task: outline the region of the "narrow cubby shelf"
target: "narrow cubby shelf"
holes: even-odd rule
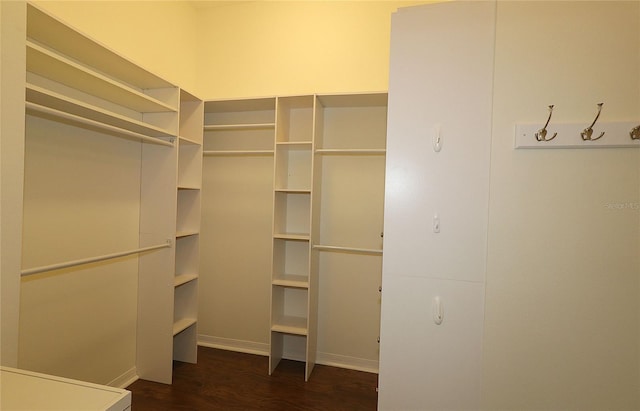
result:
[[[306,318],[291,316],[283,316],[275,319],[271,327],[271,331],[288,334],[302,335],[305,336],[308,334],[307,325],[307,320]]]
[[[305,241],[309,241],[310,239],[310,235],[306,233],[274,233],[274,238],[277,239],[292,240]]]
[[[179,141],[181,144],[190,145],[201,145],[201,142],[196,141],[192,139],[183,136],[179,136]]]
[[[275,123],[239,123],[237,124],[212,124],[204,126],[204,131],[211,131],[234,130],[261,130],[265,129],[267,130],[275,128]]]
[[[176,238],[183,238],[188,237],[195,236],[199,234],[199,232],[195,230],[192,230],[188,231],[182,231],[176,232]]]
[[[190,282],[199,278],[197,274],[180,274],[175,276],[174,281],[174,287],[177,287]]]
[[[274,150],[208,150],[203,152],[203,156],[274,156]]]
[[[321,251],[336,252],[340,252],[361,254],[382,255],[384,250],[380,249],[376,249],[362,248],[341,246],[323,245],[313,245],[313,249]]]
[[[174,337],[186,330],[197,323],[197,320],[194,318],[184,318],[177,320],[173,325],[173,335]]]
[[[283,274],[278,277],[274,277],[272,280],[272,284],[275,285],[287,287],[302,288],[308,288],[309,286],[308,276],[301,275],[287,274]]]
[[[315,150],[315,153],[325,155],[350,155],[354,156],[359,155],[386,155],[386,149],[328,149],[321,148]]]

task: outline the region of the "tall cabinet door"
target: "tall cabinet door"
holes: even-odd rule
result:
[[[475,409],[480,406],[481,386],[482,343],[487,234],[495,24],[495,2],[451,2],[402,9],[392,16],[392,28],[385,198],[385,249],[383,264],[379,397],[379,409]]]

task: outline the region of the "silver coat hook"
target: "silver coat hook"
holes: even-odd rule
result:
[[[597,114],[595,118],[589,127],[585,128],[581,133],[581,136],[584,141],[594,141],[600,139],[605,133],[606,132],[602,132],[598,137],[594,138],[592,138],[593,132],[593,127],[597,121],[599,117],[604,103],[598,103],[597,106],[598,106],[598,110]]]
[[[632,140],[640,140],[640,125],[634,127],[629,133]]]
[[[550,141],[554,139],[557,135],[557,133],[554,133],[552,137],[547,139],[546,137],[547,135],[547,127],[549,123],[552,116],[554,105],[549,105],[551,106],[548,106],[549,111],[549,115],[547,120],[544,126],[534,134],[537,141]]]

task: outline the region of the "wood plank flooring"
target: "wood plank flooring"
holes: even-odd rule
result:
[[[137,411],[183,410],[196,411],[219,410],[305,410],[340,411],[377,410],[377,374],[368,373],[320,365],[316,365],[309,381],[304,382],[304,363],[283,359],[273,374],[268,376],[268,357],[202,347],[198,347],[198,364],[174,363],[173,384],[168,385],[139,380],[128,387],[132,394],[132,410]]]

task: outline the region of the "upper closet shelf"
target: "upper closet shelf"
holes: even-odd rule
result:
[[[118,82],[103,74],[46,48],[27,40],[27,71],[31,72],[70,87],[142,113],[161,112],[177,112],[177,107],[169,105],[126,84]]]
[[[35,41],[86,65],[90,66],[111,77],[120,79],[125,82],[141,89],[171,88],[175,86],[116,53],[103,45],[91,39],[83,33],[78,32],[28,1],[27,6],[27,37]]]
[[[26,89],[26,101],[32,103],[91,120],[146,136],[151,138],[168,137],[173,137],[173,134],[169,131],[153,125],[139,121],[69,97],[32,84],[27,84]]]

